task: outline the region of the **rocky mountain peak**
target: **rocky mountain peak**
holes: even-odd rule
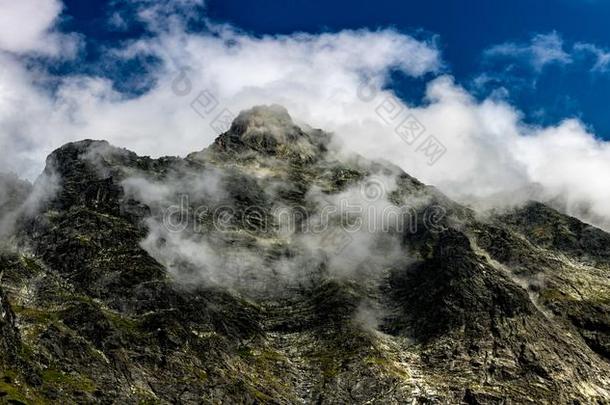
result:
[[[298,128],[294,123],[286,108],[280,105],[274,104],[272,105],[260,105],[244,111],[240,112],[233,122],[231,128],[234,132],[244,136],[258,132],[268,132],[278,138],[278,142],[284,139],[287,134],[293,135],[298,132]]]
[[[213,146],[213,150],[225,152],[244,152],[253,151],[280,158],[299,160],[314,160],[316,156],[325,151],[330,139],[329,135],[320,130],[304,129],[295,124],[285,107],[275,104],[267,106],[256,106],[248,110],[243,111],[236,117],[228,131],[217,138]]]

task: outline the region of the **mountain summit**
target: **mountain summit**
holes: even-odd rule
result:
[[[392,165],[337,151],[328,132],[296,126],[285,108],[276,105],[243,111],[209,148],[182,158],[150,159],[100,141],[87,140],[64,145],[49,156],[44,174],[33,187],[10,177],[13,193],[0,204],[0,218],[11,215],[11,232],[2,240],[0,256],[0,399],[15,403],[413,403],[507,404],[512,403],[606,403],[610,397],[610,235],[537,202],[483,218]]]
[[[285,157],[302,160],[311,160],[324,150],[330,138],[325,132],[311,130],[305,131],[295,124],[285,108],[277,105],[257,106],[249,110],[241,112],[235,119],[228,131],[217,138],[211,149],[222,151],[243,151],[247,148],[279,157]]]

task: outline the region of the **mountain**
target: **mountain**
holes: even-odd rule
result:
[[[13,403],[271,403],[489,404],[532,403],[559,404],[610,403],[610,234],[537,202],[483,215],[457,203],[387,162],[370,160],[343,151],[331,134],[295,124],[284,108],[263,105],[241,113],[209,148],[182,158],[150,159],[100,141],[86,140],[65,145],[48,156],[45,171],[33,186],[8,176],[1,190],[13,190],[0,201],[1,217],[9,217],[0,251],[0,400]]]

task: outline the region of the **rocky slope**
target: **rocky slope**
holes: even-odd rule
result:
[[[244,113],[207,149],[184,158],[150,159],[96,140],[67,144],[49,156],[44,174],[33,187],[12,178],[3,179],[14,191],[0,202],[3,217],[13,218],[0,250],[0,401],[19,403],[430,403],[501,404],[516,403],[610,403],[610,235],[537,202],[482,217],[389,164],[340,153],[329,133],[296,126],[283,108],[257,107]]]

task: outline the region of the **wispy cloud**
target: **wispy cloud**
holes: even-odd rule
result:
[[[547,34],[538,34],[532,37],[530,41],[526,43],[521,43],[509,42],[493,46],[485,51],[486,58],[505,57],[524,61],[537,71],[541,71],[546,66],[552,64],[557,64],[562,65],[571,63],[572,59],[569,53],[564,50],[564,44],[562,39],[555,31]]]
[[[580,54],[588,54],[594,56],[594,63],[592,67],[591,66],[591,71],[595,72],[604,73],[608,72],[610,65],[610,51],[608,50],[593,44],[579,42],[574,45],[574,52]]]
[[[595,44],[583,42],[577,42],[572,44],[566,43],[559,33],[553,31],[545,34],[536,34],[527,42],[518,43],[511,42],[495,45],[484,51],[484,59],[489,60],[503,58],[512,63],[519,63],[528,65],[539,73],[547,66],[552,65],[563,66],[582,61],[584,56],[593,56],[593,63],[584,67],[593,72],[606,72],[610,63],[610,51]]]
[[[113,28],[125,28],[132,22],[143,23],[150,31],[160,31],[171,27],[180,26],[189,21],[194,20],[204,20],[205,0],[170,0],[166,1],[148,0],[112,0],[111,7],[114,11],[108,16],[108,24]]]

